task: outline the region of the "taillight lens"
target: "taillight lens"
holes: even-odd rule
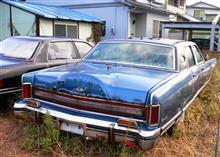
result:
[[[0,87],[1,89],[4,85],[4,80],[2,79],[0,79]]]
[[[32,88],[30,83],[23,83],[22,86],[22,98],[31,98],[32,96]]]
[[[155,125],[159,124],[160,114],[160,106],[158,105],[153,105],[149,107],[149,118],[148,116],[149,125]]]

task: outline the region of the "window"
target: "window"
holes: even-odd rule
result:
[[[203,20],[205,16],[205,11],[203,10],[195,10],[194,13],[194,17],[199,18],[197,19]]]
[[[153,20],[153,32],[152,37],[154,38],[158,38],[159,37],[160,29],[160,21],[156,20]]]
[[[48,53],[48,59],[51,60],[55,60],[70,59],[77,58],[72,42],[54,42],[49,44]]]
[[[75,25],[71,25],[59,24],[55,24],[55,28],[54,32],[55,36],[60,37],[65,37],[74,38],[78,38],[78,27]]]
[[[215,18],[217,15],[206,15],[206,21],[208,22],[212,22]]]
[[[36,24],[35,15],[28,12],[22,10],[15,7],[11,7],[12,15],[11,13],[12,19],[12,26],[13,36],[19,36],[21,35],[32,36],[36,35]]]
[[[175,65],[174,62],[174,50],[172,47],[168,47],[159,45],[146,44],[134,43],[122,43],[118,42],[120,43],[102,43],[98,45],[90,51],[90,52],[86,57],[85,59],[88,60],[103,61],[108,62],[121,63],[130,64],[143,65],[151,67],[158,67],[168,69],[174,69]]]
[[[75,42],[75,44],[78,50],[81,57],[81,58],[85,56],[88,52],[90,49],[91,51],[92,46],[89,45],[89,44],[82,42]]]
[[[204,60],[202,56],[202,55],[197,47],[193,46],[191,46],[193,53],[195,57],[196,63],[197,61],[197,64],[203,61]]]
[[[0,2],[0,9],[1,7],[0,12],[0,41],[6,38],[11,36],[9,24],[10,24],[10,10],[9,5],[8,5],[4,3]]]
[[[170,5],[177,7],[184,7],[185,3],[185,0],[169,0],[168,3]]]
[[[184,55],[186,56],[182,56],[185,58],[185,67],[191,67],[195,65],[195,63],[193,55],[191,50],[190,47],[185,47],[184,50]]]
[[[8,38],[0,42],[0,53],[1,53],[6,56],[10,57],[19,58],[23,58],[30,59],[33,55],[37,48],[39,44],[39,42],[38,41],[30,40],[15,38]]]
[[[185,0],[180,0],[180,6],[183,7],[184,7],[185,3]]]

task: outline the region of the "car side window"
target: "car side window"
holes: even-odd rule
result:
[[[89,52],[92,48],[93,47],[88,44],[83,42],[75,42],[76,48],[77,48],[81,58],[85,56],[88,52],[88,50]]]
[[[48,53],[48,60],[58,60],[69,59],[73,59],[77,58],[77,56],[74,48],[72,42],[51,42],[50,44],[49,42]]]
[[[204,60],[201,53],[197,47],[195,46],[191,46],[193,53],[195,57],[196,63],[198,64],[203,61],[204,61]]]
[[[183,63],[185,59],[185,64],[184,68],[191,67],[195,65],[195,62],[192,51],[191,52],[190,46],[189,48],[188,46],[184,48],[184,56],[181,57],[183,57],[182,61]]]

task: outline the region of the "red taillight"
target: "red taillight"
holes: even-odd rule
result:
[[[31,93],[32,89],[31,84],[27,83],[23,83],[22,86],[22,97],[25,98],[31,98],[32,96],[32,91]]]
[[[2,79],[0,79],[0,87],[1,89],[4,85],[4,80]]]
[[[160,106],[158,105],[153,105],[149,107],[149,116],[148,121],[149,119],[149,125],[155,125],[159,123],[160,115]]]

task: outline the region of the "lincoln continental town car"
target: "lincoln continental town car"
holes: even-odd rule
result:
[[[205,59],[196,45],[192,42],[181,41],[165,39],[128,39],[126,40],[113,40],[101,42],[86,55],[81,62],[71,66],[71,64],[24,74],[22,79],[23,99],[14,104],[14,113],[19,117],[29,116],[37,120],[45,114],[49,114],[54,118],[56,126],[65,131],[91,138],[107,139],[111,142],[124,142],[129,145],[136,145],[143,149],[148,149],[153,147],[159,140],[160,136],[180,120],[188,107],[210,79],[211,72],[214,68],[216,63],[216,59]]]
[[[92,47],[87,43],[83,41],[76,39],[48,38],[50,37],[13,37],[3,40],[0,44],[0,94],[10,93],[21,90],[21,77],[23,73],[41,69],[69,63],[75,62],[85,55]]]

